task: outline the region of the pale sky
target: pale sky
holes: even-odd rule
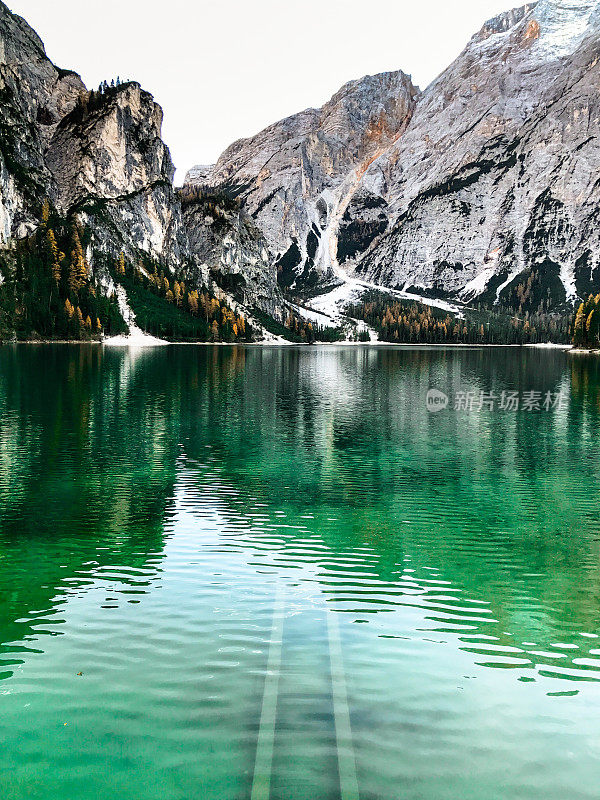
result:
[[[423,89],[456,57],[485,20],[520,2],[507,0],[291,0],[101,0],[6,0],[9,7],[27,20],[44,40],[49,57],[59,66],[79,72],[88,88],[94,88],[103,80],[118,76],[139,81],[165,109],[163,135],[178,168],[177,181],[182,182],[187,169],[196,164],[211,164],[233,140],[255,134],[269,124],[311,106],[319,107],[348,80],[383,71],[402,69]]]

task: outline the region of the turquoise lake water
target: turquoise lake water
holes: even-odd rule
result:
[[[547,350],[360,347],[171,347],[132,351],[86,346],[22,346],[0,347],[0,797],[4,800],[238,800],[376,800],[598,800],[600,784],[600,359]],[[449,397],[447,409],[430,414],[425,398],[432,387]],[[520,409],[498,409],[503,392],[519,395]],[[471,398],[468,408],[454,408],[457,395]],[[531,411],[522,406],[530,391],[537,398]],[[481,393],[498,398],[480,406]]]

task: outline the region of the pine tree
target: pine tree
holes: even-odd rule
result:
[[[198,294],[195,290],[189,294],[187,298],[189,310],[191,314],[196,315],[198,314]]]
[[[61,270],[60,261],[63,254],[59,252],[58,246],[54,232],[49,228],[47,234],[47,239],[50,252],[51,268],[51,273],[56,284],[59,284],[61,277]]]
[[[574,344],[578,345],[585,343],[585,329],[586,323],[585,306],[582,302],[576,314],[574,325]]]
[[[82,286],[87,282],[88,276],[88,265],[84,254],[78,229],[75,227],[73,233],[73,250],[71,254],[71,262],[69,272],[69,288],[76,295]]]
[[[48,224],[50,216],[50,204],[48,199],[45,199],[42,206],[41,218],[42,220],[42,225],[46,226]]]

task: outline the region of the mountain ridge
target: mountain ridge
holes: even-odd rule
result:
[[[585,163],[600,161],[596,132],[584,129],[586,122],[597,125],[594,83],[600,14],[598,4],[589,0],[540,0],[503,13],[486,22],[451,65],[422,92],[415,89],[414,106],[379,152],[375,152],[365,167],[357,157],[343,176],[325,188],[324,201],[336,194],[324,225],[314,218],[314,199],[284,177],[290,158],[279,167],[284,179],[265,192],[260,169],[247,169],[240,184],[247,209],[267,237],[280,270],[283,262],[285,290],[302,291],[307,281],[307,264],[319,273],[312,284],[354,278],[386,287],[463,300],[485,297],[490,302],[504,302],[515,281],[528,280],[534,272],[550,291],[547,307],[556,308],[600,287],[600,244],[595,238],[590,249],[581,245],[594,226],[598,198],[593,189],[586,209],[575,198],[586,191]],[[236,165],[257,163],[251,149],[258,143],[263,154],[282,146],[279,141],[291,122],[320,112],[308,109],[228,148],[211,171],[189,182],[231,185],[231,151],[235,151]],[[277,197],[284,210],[292,209],[293,221],[283,223],[283,211],[274,207]],[[560,163],[573,151],[573,163],[560,172]],[[579,98],[582,85],[588,94]]]
[[[133,319],[124,284],[145,308],[137,283],[187,313],[198,314],[197,292],[205,291],[246,314],[272,317],[279,325],[297,314],[349,328],[354,336],[365,329],[349,320],[344,308],[372,289],[423,302],[448,301],[440,306],[455,314],[467,303],[502,308],[519,316],[567,313],[577,299],[600,290],[600,184],[594,177],[600,164],[600,103],[596,90],[600,67],[600,3],[589,0],[539,0],[488,19],[454,61],[422,92],[401,69],[349,80],[321,108],[307,108],[227,147],[215,164],[191,169],[181,190],[175,190],[171,153],[162,138],[163,110],[136,81],[88,90],[77,73],[56,67],[47,57],[41,38],[0,1],[0,265],[0,286],[16,275],[15,251],[30,240],[41,246],[49,215],[94,291],[119,294],[125,320]],[[78,281],[67,283],[67,264],[48,264],[67,293]],[[124,262],[131,277],[121,283]],[[66,297],[76,309],[77,292]],[[67,245],[69,225],[75,239]]]

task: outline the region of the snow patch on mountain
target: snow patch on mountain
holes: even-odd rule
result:
[[[539,35],[535,48],[540,56],[551,58],[559,58],[574,52],[584,39],[589,27],[593,12],[598,10],[599,3],[592,0],[540,0],[533,13],[533,18],[539,25]]]

